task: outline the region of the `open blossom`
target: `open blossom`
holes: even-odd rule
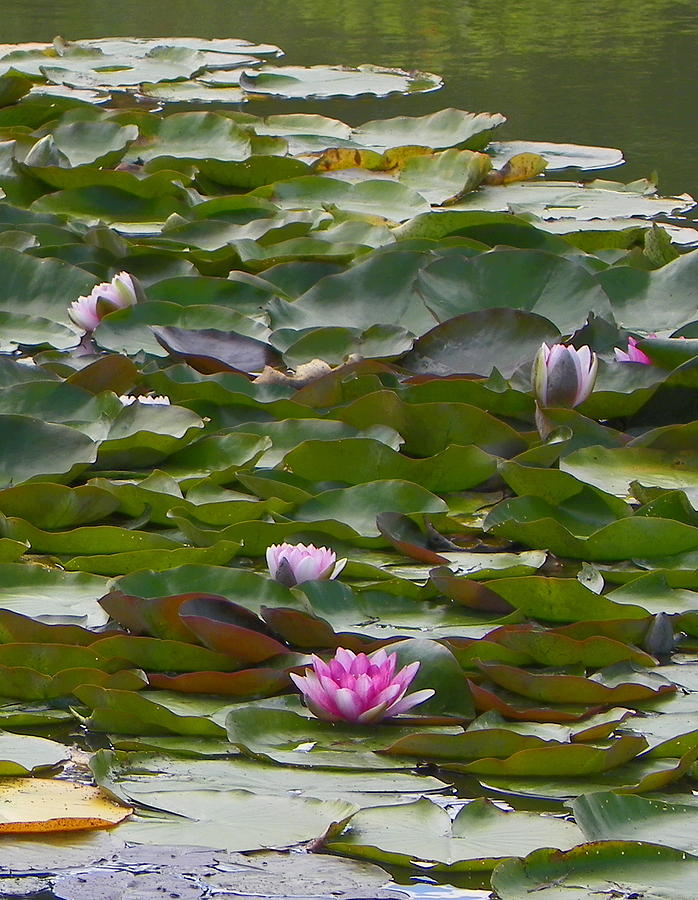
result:
[[[637,339],[631,336],[628,339],[628,348],[626,352],[618,348],[614,348],[615,359],[619,362],[634,362],[649,365],[653,363],[646,353],[637,347]],[[653,333],[650,338],[657,337]]]
[[[563,407],[572,408],[577,406],[587,399],[593,388],[597,373],[598,363],[596,355],[585,345],[578,349],[562,344],[555,344],[549,347],[544,343],[539,350],[534,361],[532,374],[534,391],[538,402],[542,407]]]
[[[72,321],[79,327],[88,332],[93,331],[105,315],[118,309],[125,308],[134,304],[138,301],[139,286],[135,278],[126,272],[122,271],[115,276],[112,281],[99,284],[94,287],[89,295],[81,296],[69,305],[68,313]]]
[[[435,692],[431,688],[406,694],[420,666],[417,660],[395,672],[397,657],[395,653],[389,654],[382,649],[369,656],[362,653],[356,654],[347,649],[339,648],[334,657],[327,663],[313,655],[311,668],[306,669],[304,675],[289,674],[291,678],[302,693],[307,707],[320,719],[331,722],[341,721],[364,724],[373,723],[406,711],[430,698]]]
[[[272,578],[289,587],[311,580],[326,580],[336,578],[346,564],[346,559],[336,560],[336,554],[328,548],[311,545],[282,543],[269,546],[266,552],[267,563]]]
[[[153,396],[141,395],[137,396],[133,395],[120,395],[119,399],[124,406],[129,406],[136,402],[148,405],[170,405],[170,401],[168,397],[163,395],[157,395]]]

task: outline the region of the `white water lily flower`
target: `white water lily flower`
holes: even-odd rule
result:
[[[122,395],[118,398],[124,406],[129,406],[137,401],[140,403],[147,405],[170,405],[170,400],[167,396],[161,395],[151,396],[141,395],[137,396],[133,395]]]
[[[92,290],[89,295],[81,296],[70,304],[68,310],[69,317],[80,328],[87,332],[92,332],[97,326],[103,317],[109,313],[133,305],[137,302],[140,288],[136,278],[123,270],[115,276],[111,282],[106,282],[96,285]]]

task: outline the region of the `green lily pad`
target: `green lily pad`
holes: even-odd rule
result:
[[[610,268],[596,277],[610,298],[616,318],[625,328],[637,328],[645,332],[654,331],[672,330],[695,318],[695,304],[691,298],[690,287],[697,262],[695,254],[688,254],[654,271],[644,271],[623,266]],[[660,297],[672,296],[672,305],[662,304]]]
[[[698,814],[695,807],[629,795],[619,795],[609,792],[583,795],[572,802],[572,806],[576,820],[589,840],[600,841],[643,841],[693,853],[696,849],[697,843],[693,836],[692,821]]]
[[[2,732],[0,736],[0,772],[3,777],[14,777],[34,774],[38,775],[44,770],[56,768],[68,759],[68,752],[66,747],[62,744],[39,737],[10,734]]]
[[[474,800],[460,810],[453,822],[447,812],[424,798],[402,807],[376,807],[358,812],[352,817],[350,829],[344,833],[332,833],[327,843],[329,849],[346,855],[414,868],[445,872],[489,870],[504,858],[524,855],[527,847],[556,844],[562,849],[568,849],[580,841],[580,831],[573,823],[525,812],[505,812],[483,798]]]
[[[162,812],[158,815],[152,813],[130,821],[123,835],[125,839],[138,843],[212,847],[213,845],[233,851],[249,851],[273,848],[284,848],[308,841],[325,832],[333,823],[346,821],[357,808],[353,803],[339,800],[326,801],[309,798],[262,796],[245,790],[211,791],[203,789],[199,791],[163,792],[156,801]],[[238,823],[222,836],[220,824],[222,820]],[[155,796],[150,796],[150,802],[155,803]]]
[[[415,726],[401,725],[398,720],[390,724],[379,724],[357,729],[356,725],[333,724],[322,722],[303,713],[296,697],[272,701],[258,701],[261,705],[247,704],[231,711],[226,722],[229,741],[246,755],[258,760],[294,767],[333,770],[403,771],[412,769],[415,761],[404,758],[390,758],[379,755],[376,751],[384,749],[400,737],[413,732]],[[436,725],[436,732],[452,733],[455,729]]]
[[[409,93],[435,90],[442,86],[440,77],[431,74],[418,72],[410,73],[397,69],[388,69],[370,65],[362,65],[355,68],[336,66],[315,66],[303,68],[298,66],[266,67],[244,73],[240,80],[240,86],[250,93],[287,98],[294,98],[347,96],[351,97],[365,95],[386,96],[393,93]]]
[[[232,542],[220,541],[205,548],[182,547],[171,549],[161,549],[139,550],[128,552],[100,554],[73,557],[64,563],[67,571],[84,571],[104,575],[120,575],[145,569],[157,571],[182,565],[197,564],[224,565],[230,562],[240,550],[240,545]]]
[[[140,85],[139,92],[150,98],[163,102],[170,103],[190,102],[224,104],[238,104],[243,102],[247,99],[245,94],[238,85],[222,86],[214,86],[195,79],[190,81],[152,83],[146,82]]]
[[[698,477],[695,473],[695,462],[689,452],[673,453],[648,447],[616,448],[591,447],[579,450],[561,460],[561,469],[588,483],[621,497],[627,497],[631,491],[631,486],[635,481],[646,486],[654,486],[685,491],[689,498],[698,499]]]
[[[381,217],[389,221],[402,222],[431,208],[429,202],[414,189],[401,183],[375,178],[350,184],[336,178],[311,175],[275,183],[258,189],[254,195],[269,199],[282,208],[291,209],[305,208],[309,209],[325,206],[337,207],[344,213],[362,214]]]
[[[546,703],[578,703],[633,706],[637,702],[652,699],[656,696],[674,692],[676,688],[670,681],[648,669],[636,667],[629,663],[622,662],[600,671],[590,678],[577,675],[527,671],[523,669],[497,663],[481,661],[478,666],[490,679],[507,690],[515,692],[528,698]]]
[[[215,713],[227,707],[224,701],[170,695],[176,698],[167,702],[168,695],[164,692],[150,693],[138,693],[89,685],[75,688],[75,694],[90,711],[86,723],[90,729],[97,731],[117,731],[124,734],[157,734],[198,735],[204,737],[221,737],[225,735],[225,729],[215,721]]]
[[[542,343],[554,344],[560,335],[553,324],[541,316],[519,310],[495,308],[464,313],[453,317],[432,329],[417,340],[409,353],[401,359],[401,364],[413,373],[446,376],[457,374],[472,374],[489,376],[495,367],[505,378],[510,377],[520,366],[533,359]]]
[[[5,516],[18,516],[21,512],[21,518],[38,528],[54,530],[83,524],[101,519],[111,514],[118,507],[118,502],[105,491],[97,487],[83,485],[73,488],[50,483],[33,483],[9,488],[0,491],[0,509]]]
[[[0,246],[0,310],[16,314],[19,308],[24,315],[46,318],[67,326],[70,321],[67,311],[69,303],[81,295],[87,294],[99,280],[88,272],[74,266],[52,259],[40,259]]]
[[[690,894],[698,869],[698,858],[679,851],[646,843],[627,841],[608,841],[581,845],[564,853],[547,849],[537,850],[522,860],[508,860],[497,867],[492,877],[492,885],[503,900],[524,900],[534,891],[554,897],[563,894],[569,900],[585,900],[595,893],[623,891],[626,895],[655,896],[664,900],[685,900]]]
[[[574,261],[543,251],[502,248],[467,259],[451,256],[433,262],[422,271],[420,280],[425,301],[430,310],[442,321],[467,312],[501,307],[505,297],[507,306],[518,308],[545,318],[564,333],[581,326],[590,312],[606,318],[612,317],[610,301],[592,275]],[[517,339],[512,336],[506,342]]]
[[[95,627],[106,623],[107,617],[95,601],[107,591],[108,580],[100,576],[81,573],[70,573],[37,565],[16,563],[3,565],[0,571],[0,605],[3,609],[49,623],[80,625]]]
[[[507,121],[503,115],[484,113],[475,114],[456,109],[444,109],[432,114],[420,117],[399,117],[368,122],[354,129],[351,137],[363,146],[380,151],[396,147],[413,146],[425,146],[436,150],[457,147],[478,150],[486,146],[493,130]]]
[[[297,474],[308,479],[341,481],[358,485],[376,478],[405,479],[433,491],[465,490],[484,481],[496,472],[496,464],[493,458],[477,448],[451,445],[433,457],[419,460],[404,457],[385,444],[369,438],[348,437],[335,441],[304,441],[284,457],[284,464]],[[342,452],[337,456],[338,445]]]
[[[0,351],[5,352],[11,352],[16,350],[21,346],[34,346],[46,344],[57,349],[63,350],[76,346],[79,342],[79,335],[74,331],[46,318],[24,315],[20,313],[2,312],[0,316]]]
[[[414,483],[394,479],[365,483],[346,488],[323,492],[294,510],[293,517],[297,522],[320,522],[326,519],[334,519],[348,526],[362,537],[377,537],[380,533],[375,522],[376,515],[386,510],[408,513],[441,513],[447,511],[447,505],[440,498]]]
[[[137,150],[139,158],[145,162],[158,158],[240,160],[250,155],[250,139],[248,133],[225,116],[209,112],[184,112],[175,114],[162,119],[154,135],[142,143]]]
[[[51,156],[55,153],[57,158],[57,164],[67,167],[74,167],[86,165],[115,165],[121,158],[128,145],[138,137],[138,129],[132,125],[121,126],[117,123],[105,121],[79,121],[57,126],[50,137],[41,139],[24,159],[24,165],[28,167],[50,165]],[[47,138],[51,142],[50,146],[40,146]]]
[[[51,480],[56,479],[70,481],[96,459],[97,445],[88,437],[77,430],[60,425],[47,424],[27,416],[2,415],[0,419],[0,426],[5,436],[0,457],[0,482],[3,487],[10,487],[29,480]]]
[[[643,516],[626,517],[610,523],[583,537],[572,533],[560,520],[554,508],[540,498],[522,497],[501,504],[490,513],[485,522],[485,527],[500,535],[523,542],[534,548],[547,549],[558,555],[601,562],[692,551],[698,547],[698,528],[674,520]]]
[[[98,751],[90,762],[100,785],[127,803],[147,804],[157,808],[159,795],[173,791],[180,792],[202,790],[214,791],[245,790],[263,796],[312,797],[323,800],[342,800],[360,806],[374,805],[378,802],[404,802],[410,795],[443,791],[444,783],[432,777],[401,772],[346,772],[317,769],[309,770],[285,768],[239,757],[220,760],[182,760],[164,754],[144,753],[115,754],[108,751]]]

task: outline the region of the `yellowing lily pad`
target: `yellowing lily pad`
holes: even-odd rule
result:
[[[57,779],[0,779],[0,833],[26,833],[76,831],[109,828],[126,819],[132,812],[130,807],[119,805],[105,795],[100,789]]]

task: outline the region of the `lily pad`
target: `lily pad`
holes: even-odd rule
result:
[[[399,808],[379,807],[360,811],[351,819],[351,828],[344,834],[331,834],[326,846],[333,851],[356,857],[434,871],[450,872],[492,869],[503,858],[524,855],[526,846],[556,844],[568,849],[580,841],[580,832],[574,824],[557,819],[523,812],[506,812],[484,799],[473,800],[461,810],[452,822],[447,812],[425,798]]]
[[[362,65],[355,68],[336,66],[319,66],[307,67],[291,66],[265,67],[244,73],[239,84],[248,92],[285,98],[294,98],[374,95],[385,96],[394,93],[409,93],[435,90],[443,85],[439,76],[418,72],[410,73],[397,69],[388,69],[370,65]]]
[[[538,850],[521,860],[509,860],[499,866],[492,876],[492,883],[502,900],[522,900],[535,891],[555,897],[562,890],[568,900],[584,900],[595,892],[605,892],[622,890],[626,893],[661,897],[667,900],[684,900],[689,896],[698,868],[698,859],[685,853],[647,843],[628,841],[609,841],[581,845],[564,853],[553,850]]]

